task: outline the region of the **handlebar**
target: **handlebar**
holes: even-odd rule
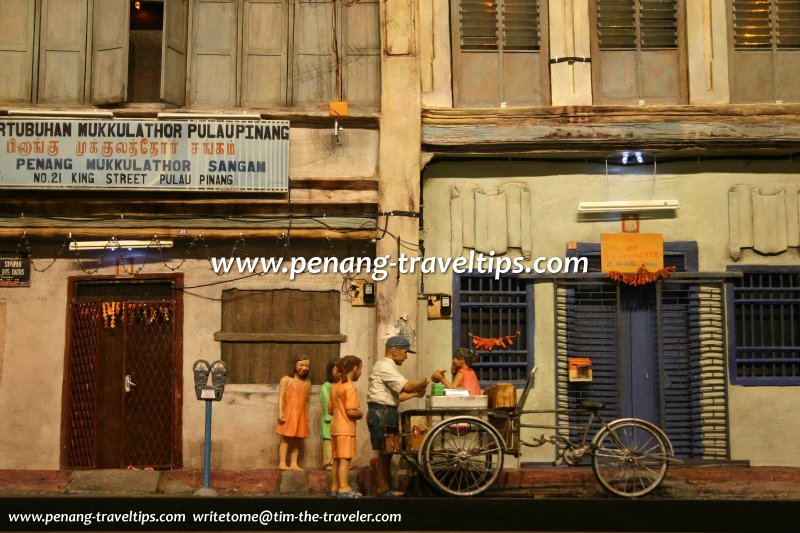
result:
[[[535,365],[529,374],[528,379],[521,395],[517,403],[516,410],[521,412],[526,402],[527,398],[530,391],[533,387],[535,382],[535,376],[537,369]]]

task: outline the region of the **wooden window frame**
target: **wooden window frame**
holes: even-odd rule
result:
[[[689,103],[688,72],[688,51],[686,31],[686,11],[685,0],[677,0],[677,43],[678,65],[678,96],[674,98],[641,98],[641,72],[637,78],[637,91],[640,98],[603,98],[600,84],[602,64],[598,27],[598,0],[590,0],[589,8],[590,30],[590,39],[593,104],[598,105],[637,105],[642,101],[646,104],[669,104],[680,105]],[[641,44],[637,43],[637,57],[641,58]],[[637,72],[639,72],[638,67],[641,63],[641,59],[637,59]]]
[[[795,386],[800,385],[800,375],[793,377],[755,376],[739,376],[739,368],[742,363],[739,360],[739,348],[737,344],[737,326],[736,309],[737,303],[735,283],[728,283],[727,292],[728,332],[729,341],[728,348],[729,371],[731,383],[735,385],[750,386]],[[741,272],[745,274],[780,275],[792,275],[800,278],[800,267],[783,266],[736,265],[727,267],[727,271]],[[800,296],[792,305],[798,329],[793,329],[794,337],[799,340],[794,346],[779,346],[795,351],[795,357],[782,364],[794,366],[800,373],[800,309]],[[774,345],[753,346],[758,349],[767,350]],[[773,319],[759,314],[760,321]],[[746,287],[751,291],[758,291],[759,287]],[[800,287],[795,287],[796,290],[800,291]]]
[[[800,47],[779,47],[775,34],[775,24],[773,19],[769,25],[772,44],[770,48],[757,48],[737,50],[735,39],[734,0],[726,0],[726,18],[728,34],[728,54],[730,97],[731,103],[772,103],[795,102],[800,101],[800,94],[795,97],[780,97],[778,80],[783,71],[779,68],[778,55],[780,51],[796,50],[800,53]],[[769,54],[771,60],[772,84],[772,94],[768,96],[749,96],[739,95],[737,91],[738,86],[736,73],[737,59],[737,53],[746,51],[760,51]],[[774,8],[779,0],[770,0],[770,18],[772,18]]]
[[[549,38],[549,0],[538,0],[539,17],[539,32],[540,36],[538,53],[540,57],[539,70],[541,102],[535,104],[530,104],[526,106],[549,106],[551,102]],[[450,0],[451,51],[452,69],[452,76],[453,106],[459,108],[465,107],[462,101],[462,54],[460,42],[460,29],[458,25],[460,0]],[[509,100],[503,92],[505,84],[501,82],[501,97],[495,108],[502,107],[501,102]],[[503,51],[499,48],[495,53],[502,55]],[[502,71],[502,60],[500,63]]]

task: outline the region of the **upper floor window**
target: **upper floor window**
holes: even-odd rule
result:
[[[730,38],[732,50],[730,61],[732,102],[797,101],[800,97],[800,0],[730,0]]]
[[[729,297],[733,310],[730,321],[730,369],[731,379],[734,384],[749,385],[800,385],[800,269],[785,267],[740,267],[735,270],[744,270],[744,276],[733,283]]]
[[[595,104],[686,103],[688,99],[684,13],[684,0],[592,0],[590,12],[593,18],[592,29],[592,52],[593,96]]]
[[[7,73],[0,80],[0,102],[55,105],[108,104],[139,102],[228,107],[306,106],[316,108],[335,100],[347,99],[353,106],[378,107],[380,98],[379,1],[335,2],[328,0],[166,0],[4,0],[0,28],[0,71]]]
[[[549,74],[546,21],[547,0],[451,0],[454,102],[456,107],[488,107],[544,105],[549,103]]]

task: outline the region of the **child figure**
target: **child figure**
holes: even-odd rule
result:
[[[471,367],[479,356],[478,352],[474,350],[466,348],[459,348],[454,352],[451,370],[454,376],[452,382],[448,381],[444,374],[444,370],[438,370],[433,373],[431,377],[431,381],[443,383],[446,389],[461,388],[469,390],[470,395],[481,395],[482,393],[476,373]]]
[[[328,362],[326,366],[326,381],[320,388],[321,416],[321,425],[322,453],[323,466],[327,469],[331,469],[332,461],[332,444],[330,431],[331,425],[333,419],[332,410],[329,409],[330,405],[332,385],[339,380],[339,372],[337,364],[338,356]],[[338,489],[338,481],[332,484],[331,489],[331,493],[335,496]]]
[[[333,394],[332,401],[334,414],[331,429],[331,435],[334,442],[333,449],[333,470],[338,476],[338,498],[359,498],[363,495],[349,486],[349,473],[351,461],[356,455],[356,421],[363,417],[363,413],[360,409],[360,401],[355,383],[360,378],[362,367],[361,359],[351,354],[342,358],[339,363],[340,369],[341,383],[336,386]]]
[[[307,403],[311,385],[308,379],[310,367],[310,358],[306,355],[295,355],[292,361],[292,368],[286,376],[282,377],[279,384],[278,425],[276,431],[281,437],[279,448],[279,469],[284,470],[304,470],[297,462],[302,440],[308,436],[308,412]],[[287,455],[291,461],[287,465]]]

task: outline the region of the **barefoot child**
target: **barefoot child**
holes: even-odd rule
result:
[[[451,369],[454,375],[452,382],[448,381],[444,375],[444,370],[437,370],[431,377],[432,382],[441,382],[447,389],[462,388],[469,390],[470,395],[482,395],[481,388],[475,372],[471,367],[479,355],[475,350],[464,348],[458,348],[454,353],[452,361],[452,365]]]
[[[333,469],[338,473],[338,498],[358,498],[363,495],[349,486],[349,473],[351,461],[356,455],[356,421],[363,417],[363,413],[360,409],[360,402],[355,383],[360,378],[362,366],[362,360],[355,356],[349,355],[342,358],[339,363],[341,379],[341,383],[336,386],[332,399],[334,413],[331,428],[332,439],[335,443],[333,447]]]
[[[308,379],[310,367],[310,358],[306,355],[298,355],[293,358],[291,371],[280,380],[279,387],[278,422],[276,433],[282,436],[279,448],[279,469],[284,470],[304,470],[297,462],[302,440],[308,436],[308,408],[307,403],[311,385]],[[287,454],[290,459],[287,465]]]

